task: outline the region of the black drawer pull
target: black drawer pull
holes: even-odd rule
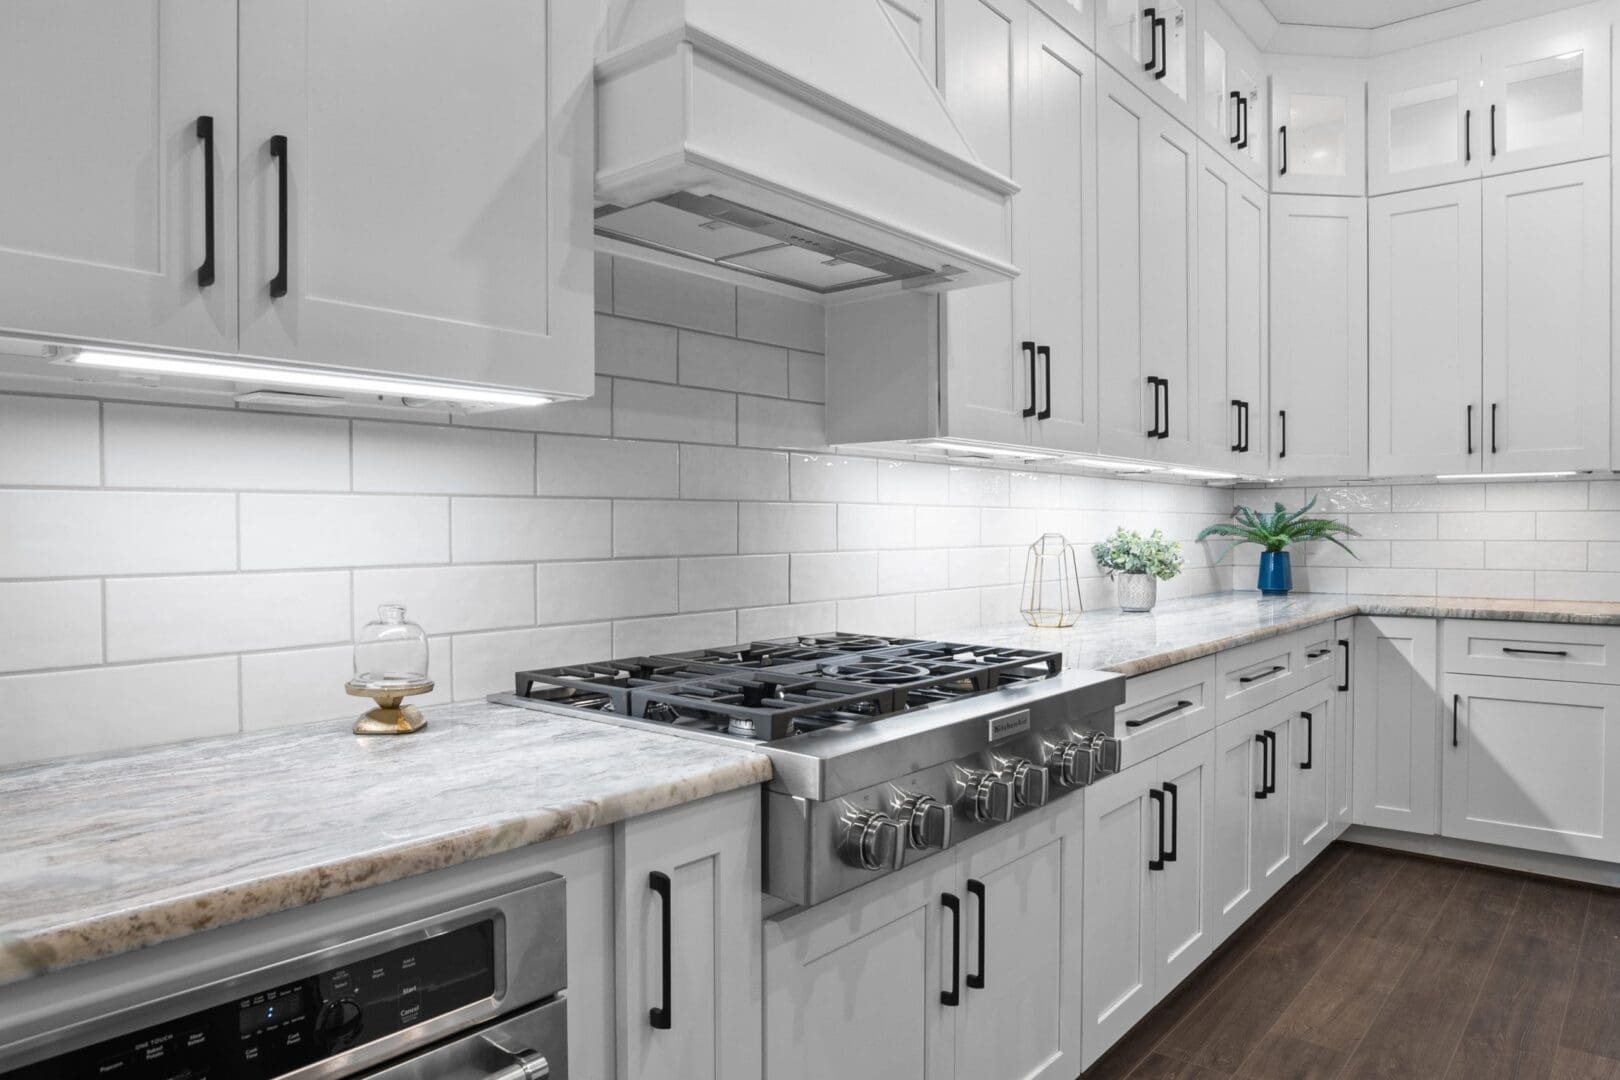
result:
[[[1173,706],[1150,716],[1125,722],[1128,729],[1147,725],[1170,716],[1184,709],[1192,707],[1194,702],[1183,700],[1178,702]]]
[[[1459,746],[1458,728],[1460,708],[1460,694],[1454,694],[1453,704],[1452,733],[1451,745],[1454,749]]]
[[[1268,776],[1266,782],[1266,790],[1268,795],[1276,793],[1276,778],[1277,756],[1276,744],[1277,736],[1275,731],[1266,731],[1264,735],[1268,746],[1267,760],[1268,764]]]
[[[204,115],[196,119],[196,135],[202,142],[204,158],[204,259],[197,272],[198,288],[206,288],[215,284],[215,223],[214,122],[213,117]]]
[[[1287,670],[1286,666],[1280,665],[1275,665],[1265,671],[1246,676],[1242,676],[1238,680],[1240,684],[1249,684],[1282,672]]]
[[[1168,849],[1162,852],[1162,858],[1165,863],[1176,862],[1179,843],[1179,790],[1175,783],[1166,781],[1160,786],[1169,798],[1170,837]]]
[[[1331,652],[1331,648],[1325,647],[1321,649],[1307,653],[1307,659],[1315,660],[1327,656]]]
[[[1309,711],[1302,711],[1300,715],[1306,722],[1307,729],[1306,736],[1306,760],[1299,765],[1302,770],[1309,770],[1313,769],[1314,751],[1314,727],[1313,714]]]
[[[1268,797],[1269,790],[1266,780],[1268,773],[1269,750],[1266,733],[1257,733],[1254,737],[1256,742],[1260,745],[1262,756],[1260,775],[1260,789],[1253,794],[1256,799],[1264,799]]]
[[[289,182],[288,139],[282,135],[273,135],[270,140],[269,148],[272,156],[278,162],[278,238],[277,243],[278,271],[270,282],[269,291],[272,298],[286,297],[288,290],[288,198]]]
[[[1148,797],[1157,807],[1158,825],[1157,842],[1158,854],[1156,858],[1150,858],[1148,862],[1148,870],[1153,871],[1163,871],[1165,863],[1165,842],[1166,820],[1165,797],[1163,791],[1155,787],[1148,792]]]
[[[672,1006],[671,945],[672,923],[671,880],[667,874],[657,871],[649,873],[649,888],[661,898],[662,960],[661,987],[662,1005],[653,1007],[649,1011],[650,1026],[657,1030],[670,1030],[672,1025]]]
[[[960,899],[952,893],[942,893],[941,900],[942,907],[952,914],[951,951],[951,989],[941,991],[940,999],[942,1005],[949,1007],[958,1007],[960,1003],[960,956],[961,924]]]
[[[966,887],[968,893],[978,900],[978,920],[977,927],[979,966],[978,974],[968,973],[965,984],[971,989],[984,989],[986,985],[986,911],[987,891],[983,881],[969,880]]]
[[[1503,646],[1501,651],[1508,654],[1528,655],[1561,658],[1567,658],[1570,654],[1565,650],[1551,650]]]

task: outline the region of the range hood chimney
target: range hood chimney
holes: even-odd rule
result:
[[[921,67],[883,11],[881,0],[610,0],[605,52],[596,65],[598,142],[596,229],[599,235],[785,283],[828,297],[872,294],[899,287],[937,291],[1012,279],[1010,201],[1018,186],[979,162]]]

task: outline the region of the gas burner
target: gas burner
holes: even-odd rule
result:
[[[631,691],[630,713],[640,718],[725,733],[754,740],[771,741],[806,731],[870,721],[896,712],[901,706],[893,690],[854,682],[828,679],[815,674],[768,670],[735,670],[669,686],[655,686]]]
[[[639,657],[518,672],[516,678],[517,696],[578,708],[629,714],[629,694],[632,689],[653,685],[670,684],[701,678],[721,669],[713,666],[694,665],[679,658],[663,657]]]
[[[810,663],[824,659],[869,653],[914,644],[907,639],[896,639],[850,634],[826,634],[764,640],[718,648],[668,654],[668,658],[682,661],[736,667],[775,667]]]

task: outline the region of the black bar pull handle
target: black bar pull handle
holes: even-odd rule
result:
[[[1242,96],[1239,91],[1233,90],[1228,93],[1232,106],[1231,113],[1233,125],[1233,132],[1229,137],[1229,143],[1234,146],[1239,146],[1242,129],[1241,110]]]
[[[1179,844],[1179,792],[1176,783],[1166,781],[1161,786],[1169,799],[1170,837],[1168,849],[1162,852],[1162,858],[1165,863],[1175,862],[1177,858],[1177,852]]]
[[[1133,728],[1147,725],[1170,716],[1184,709],[1192,707],[1193,702],[1185,700],[1180,700],[1173,706],[1150,716],[1126,722],[1126,728]]]
[[[944,892],[941,896],[941,906],[952,914],[951,947],[951,976],[950,989],[941,991],[940,998],[941,1004],[948,1007],[958,1007],[960,1003],[960,981],[961,977],[960,964],[961,922],[960,899],[956,895]]]
[[[1466,407],[1465,429],[1466,437],[1466,449],[1467,455],[1471,456],[1474,452],[1472,436],[1472,418],[1474,406],[1471,402]]]
[[[1287,125],[1279,125],[1280,163],[1278,174],[1280,176],[1286,175],[1288,170],[1288,150]]]
[[[671,954],[672,912],[671,878],[660,870],[649,873],[649,887],[661,900],[662,953],[661,982],[662,1005],[650,1008],[649,1015],[650,1026],[657,1030],[670,1030],[672,1025],[672,958]]]
[[[1155,18],[1154,25],[1159,37],[1157,50],[1159,61],[1158,69],[1154,74],[1155,80],[1163,80],[1167,76],[1168,66],[1167,19],[1161,16]]]
[[[1490,155],[1492,160],[1496,159],[1497,153],[1496,122],[1497,106],[1493,103],[1490,108]]]
[[[1279,410],[1279,416],[1281,424],[1281,444],[1278,456],[1279,459],[1286,458],[1287,454],[1287,433],[1288,429],[1287,420],[1287,414],[1286,410]]]
[[[1164,794],[1158,787],[1148,791],[1148,797],[1157,807],[1158,830],[1157,835],[1157,857],[1150,858],[1148,862],[1148,870],[1153,871],[1163,871],[1165,864],[1165,839],[1166,821],[1165,798]]]
[[[987,891],[983,881],[969,880],[966,886],[968,893],[977,899],[978,905],[977,935],[978,939],[979,968],[977,973],[969,973],[966,978],[966,984],[969,989],[984,989],[986,985],[986,921]]]
[[[1460,707],[1460,694],[1454,694],[1453,702],[1452,733],[1451,744],[1453,748],[1459,747],[1459,737],[1458,730]]]
[[[1241,438],[1242,452],[1246,453],[1251,451],[1250,437],[1251,433],[1251,424],[1250,403],[1244,400],[1241,404],[1241,417],[1242,433]]]
[[[1269,790],[1266,780],[1268,773],[1269,750],[1265,733],[1257,733],[1254,738],[1260,746],[1262,753],[1262,758],[1260,774],[1260,789],[1253,794],[1256,799],[1267,799]]]
[[[1331,648],[1325,647],[1324,648],[1306,653],[1306,658],[1312,660],[1319,659],[1327,655],[1331,652]]]
[[[1249,105],[1247,96],[1239,96],[1239,109],[1241,138],[1237,145],[1240,150],[1247,149],[1249,142]]]
[[[1471,109],[1465,110],[1464,123],[1464,138],[1465,164],[1471,163]]]
[[[1147,437],[1152,438],[1162,437],[1160,433],[1161,419],[1159,386],[1162,381],[1158,376],[1150,376],[1145,380],[1152,390],[1154,414],[1153,426],[1146,433]]]
[[[1143,71],[1153,71],[1158,66],[1157,43],[1157,31],[1158,21],[1155,8],[1149,7],[1142,10],[1142,17],[1147,20],[1149,31],[1149,56],[1143,67]]]
[[[1567,658],[1571,654],[1566,650],[1553,650],[1503,646],[1500,650],[1506,654],[1528,655],[1561,658]]]
[[[1050,346],[1042,344],[1037,346],[1036,352],[1042,359],[1044,364],[1045,408],[1038,412],[1036,416],[1038,420],[1049,419],[1052,415],[1051,377],[1052,367]]]
[[[275,135],[270,138],[269,148],[272,156],[278,162],[278,269],[270,284],[269,290],[272,298],[286,297],[288,290],[288,197],[289,183],[288,140],[284,135]]]
[[[1498,453],[1497,429],[1498,403],[1493,402],[1490,407],[1490,451],[1493,455]]]
[[[1252,683],[1287,670],[1286,666],[1282,665],[1273,665],[1272,667],[1264,671],[1241,677],[1238,680],[1240,684],[1247,684]]]
[[[1235,419],[1237,431],[1236,441],[1230,447],[1231,452],[1244,452],[1243,423],[1244,403],[1239,399],[1232,399],[1231,403],[1236,413]]]
[[[1164,402],[1164,417],[1158,438],[1162,440],[1170,437],[1171,430],[1170,426],[1171,414],[1170,391],[1170,379],[1161,377],[1160,384],[1163,392]]]
[[[1029,418],[1035,416],[1037,412],[1036,367],[1036,343],[1031,340],[1022,341],[1020,347],[1028,361],[1028,403],[1021,413],[1024,418]]]
[[[196,120],[196,135],[201,140],[204,157],[204,259],[197,271],[198,288],[206,288],[214,285],[216,279],[215,266],[215,174],[214,120],[212,116],[201,115]]]
[[[1314,753],[1314,727],[1313,714],[1309,711],[1301,711],[1300,715],[1306,722],[1306,752],[1305,761],[1298,766],[1303,770],[1309,770],[1313,769]]]
[[[1277,753],[1276,744],[1277,736],[1275,731],[1268,731],[1264,733],[1268,746],[1268,753],[1267,757],[1269,773],[1266,783],[1267,795],[1276,794],[1276,781]]]
[[[1348,692],[1350,688],[1351,654],[1351,648],[1349,639],[1339,639],[1338,644],[1344,651],[1344,679],[1337,689],[1341,692]]]

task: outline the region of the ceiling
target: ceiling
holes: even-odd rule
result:
[[[1465,6],[1474,0],[1261,0],[1265,6],[1279,23],[1369,30],[1444,10]]]

